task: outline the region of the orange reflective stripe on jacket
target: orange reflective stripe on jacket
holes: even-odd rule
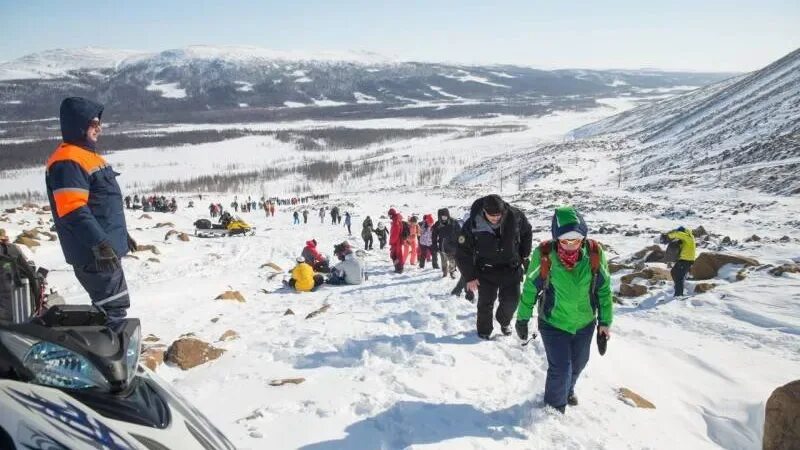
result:
[[[46,165],[48,172],[54,163],[65,161],[70,161],[76,163],[85,173],[87,177],[99,170],[107,166],[106,161],[99,155],[93,152],[71,144],[62,143],[49,158]],[[81,207],[87,205],[89,197],[89,190],[76,187],[64,187],[54,189],[52,193],[55,204],[57,216],[60,218]]]
[[[48,159],[46,166],[47,170],[55,163],[61,161],[72,161],[76,163],[89,175],[90,175],[108,165],[107,162],[98,154],[74,145],[62,143]]]
[[[89,191],[85,189],[75,188],[62,188],[54,191],[53,196],[56,206],[56,212],[59,218],[63,217],[78,208],[87,205],[89,197]]]

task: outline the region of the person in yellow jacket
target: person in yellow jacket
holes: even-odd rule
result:
[[[316,274],[311,266],[305,262],[305,259],[302,255],[296,258],[297,265],[291,270],[291,278],[288,283],[290,287],[291,287],[299,292],[309,292],[315,289],[325,281],[322,275]]]
[[[683,296],[684,288],[684,281],[696,258],[696,244],[692,230],[682,226],[662,235],[661,239],[663,243],[668,243],[676,240],[680,241],[681,249],[677,261],[671,270],[671,274],[674,284],[674,297]]]

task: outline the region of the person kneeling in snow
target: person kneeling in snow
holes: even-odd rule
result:
[[[303,256],[299,256],[296,260],[297,264],[291,271],[291,277],[288,283],[288,285],[299,292],[307,292],[315,290],[319,286],[323,284],[324,280],[323,276],[315,273],[312,267],[308,264]]]
[[[302,251],[301,255],[304,257],[307,264],[311,265],[314,270],[318,272],[326,273],[330,272],[328,259],[323,256],[317,249],[317,241],[313,239],[306,242],[306,245]]]
[[[356,285],[363,283],[365,276],[364,264],[354,253],[349,243],[345,241],[334,247],[334,253],[341,262],[334,267],[331,271],[331,275],[327,281],[328,284],[339,285],[347,284]]]
[[[516,331],[520,339],[528,340],[528,324],[534,305],[538,302],[538,327],[545,348],[548,364],[544,397],[545,404],[564,414],[566,405],[577,405],[578,401],[574,391],[577,379],[589,360],[591,343],[595,326],[602,337],[608,340],[613,316],[611,279],[605,254],[600,244],[586,237],[588,229],[581,215],[572,207],[561,207],[556,210],[552,220],[552,240],[543,241],[532,254],[517,311]]]

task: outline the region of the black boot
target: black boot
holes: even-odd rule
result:
[[[505,326],[501,326],[501,330],[502,334],[506,336],[510,336],[512,333],[510,326],[511,325],[503,325]]]
[[[483,340],[491,340],[491,334],[489,333],[477,333],[478,337]]]
[[[567,400],[568,405],[573,406],[577,406],[578,404],[578,399],[577,397],[574,393],[570,393]]]

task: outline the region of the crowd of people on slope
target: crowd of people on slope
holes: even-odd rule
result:
[[[596,332],[601,351],[610,337],[613,318],[611,278],[605,253],[601,245],[588,236],[589,230],[581,214],[572,206],[557,207],[550,222],[551,238],[533,247],[531,226],[523,212],[493,194],[475,200],[462,224],[453,219],[447,209],[438,210],[436,221],[424,214],[421,223],[412,216],[407,222],[395,208],[389,209],[390,227],[388,234],[389,254],[396,272],[402,272],[409,257],[415,258],[422,268],[429,259],[433,268],[441,268],[443,276],[455,279],[455,270],[461,273],[458,287],[477,295],[477,337],[491,340],[495,318],[504,336],[512,334],[510,326],[515,315],[514,331],[526,343],[532,331],[530,325],[534,308],[538,311],[537,328],[542,338],[548,362],[544,399],[547,405],[563,413],[568,405],[577,405],[576,383],[589,358],[591,341]],[[97,153],[98,140],[101,133],[103,106],[87,99],[71,97],[61,103],[60,122],[63,140],[47,161],[45,179],[54,224],[65,259],[97,308],[104,313],[109,327],[114,328],[126,317],[131,300],[120,258],[137,247],[127,230],[122,193],[111,165]],[[334,246],[334,256],[340,261],[333,267],[318,250],[316,239],[307,242],[287,284],[300,291],[310,291],[323,284],[360,284],[366,280],[365,265],[347,241]],[[680,245],[680,255],[671,273],[675,282],[675,296],[682,297],[684,280],[695,258],[695,242],[690,229],[680,227],[663,234],[662,241]],[[368,216],[361,225],[366,248],[372,249],[372,233],[377,234],[382,249],[387,238],[381,222],[372,230],[372,220]],[[0,310],[8,308],[11,300],[5,292],[0,298]],[[9,248],[4,232],[3,247]]]
[[[168,200],[164,195],[152,195],[148,196],[135,194],[132,198],[130,195],[125,196],[124,201],[126,209],[141,210],[144,212],[165,212],[173,213],[177,211],[178,205],[175,196]]]

